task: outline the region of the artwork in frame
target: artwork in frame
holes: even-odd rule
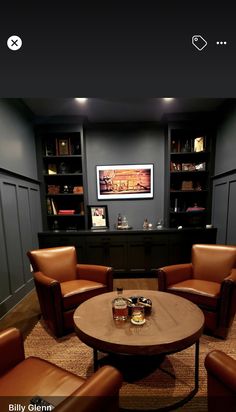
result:
[[[109,227],[108,214],[108,210],[106,205],[89,205],[88,208],[88,214],[89,228],[92,229],[106,229]]]
[[[131,165],[114,165],[96,166],[97,192],[98,199],[130,199],[153,198],[153,164],[135,164]]]

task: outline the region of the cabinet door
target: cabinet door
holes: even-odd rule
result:
[[[150,244],[150,240],[149,238],[145,239],[143,237],[139,236],[131,236],[128,241],[128,264],[129,272],[135,274],[142,273],[146,272],[146,256],[147,250]]]
[[[91,236],[87,236],[86,242],[87,262],[93,264],[98,264],[108,266],[112,266],[116,272],[125,272],[127,269],[127,254],[126,241],[124,237],[119,236],[103,236],[92,234]]]
[[[152,238],[150,244],[150,248],[146,246],[145,245],[146,259],[146,263],[147,261],[146,267],[149,273],[152,269],[168,265],[168,236],[167,236],[163,234],[160,236],[152,236]]]

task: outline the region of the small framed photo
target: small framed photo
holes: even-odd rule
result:
[[[69,138],[59,139],[61,138],[57,139],[57,155],[61,156],[65,155],[69,155],[70,153],[70,142]]]
[[[88,208],[88,216],[89,228],[92,229],[106,229],[109,227],[108,214],[108,210],[106,205],[89,205]]]

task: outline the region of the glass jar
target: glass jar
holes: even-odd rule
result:
[[[113,319],[116,320],[126,320],[128,317],[128,308],[127,301],[123,296],[123,288],[117,288],[117,295],[112,302]]]

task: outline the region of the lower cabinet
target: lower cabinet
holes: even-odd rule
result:
[[[78,262],[102,265],[108,266],[112,266],[116,275],[120,276],[125,275],[131,276],[146,275],[150,275],[152,269],[161,267],[166,265],[189,262],[191,258],[191,249],[193,244],[198,243],[216,243],[216,229],[193,229],[183,230],[167,229],[160,231],[131,231],[123,232],[115,231],[100,233],[102,232],[83,231],[70,233],[68,232],[42,232],[38,234],[40,248],[60,246],[75,245],[77,252]]]

